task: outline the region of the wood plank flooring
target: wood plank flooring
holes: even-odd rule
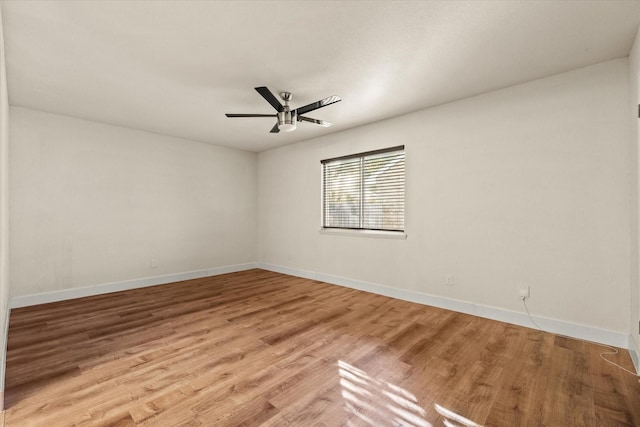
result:
[[[634,377],[600,360],[601,347],[521,327],[267,271],[255,270],[13,310],[10,319],[5,392],[5,426],[443,426],[446,417],[461,426],[640,426],[640,385]],[[628,368],[633,368],[627,350],[622,350],[619,356],[608,356]]]

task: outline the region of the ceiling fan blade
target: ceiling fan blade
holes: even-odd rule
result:
[[[280,112],[284,111],[284,107],[267,87],[263,86],[264,87],[256,87],[255,90],[268,102],[279,112]]]
[[[298,114],[298,121],[304,121],[312,123],[319,125],[323,127],[328,127],[332,126],[333,123],[321,120],[306,117],[300,116]]]
[[[227,117],[276,117],[276,115],[274,114],[231,114],[227,113],[226,116]]]
[[[296,109],[298,116],[331,104],[341,101],[341,98],[335,95],[328,97],[321,100]]]
[[[271,128],[270,133],[278,133],[280,132],[279,127],[277,122],[272,129]]]

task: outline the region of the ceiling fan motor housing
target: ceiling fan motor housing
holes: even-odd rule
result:
[[[278,125],[278,129],[281,131],[289,132],[296,129],[296,111],[291,111],[289,106],[284,106],[284,111],[277,113]]]

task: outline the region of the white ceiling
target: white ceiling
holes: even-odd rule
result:
[[[640,1],[297,1],[2,1],[10,104],[251,151],[259,151],[307,139],[595,63],[628,56],[640,22]],[[301,122],[294,133],[269,134],[274,118],[230,119],[224,113],[273,113],[272,107],[252,88],[265,85],[276,93],[287,90],[294,93],[293,108],[336,94],[344,100],[307,115],[336,123],[331,129]]]

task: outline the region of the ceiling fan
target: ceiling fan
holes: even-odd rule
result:
[[[332,123],[325,121],[301,116],[302,115],[325,106],[341,101],[339,97],[334,95],[320,100],[302,107],[292,110],[288,104],[292,100],[293,96],[290,92],[284,92],[279,95],[285,104],[283,106],[279,101],[267,87],[263,86],[254,88],[264,99],[276,109],[277,114],[226,114],[227,117],[276,117],[277,121],[270,132],[277,133],[281,131],[288,132],[295,130],[297,121],[304,121],[316,124],[325,127],[330,127]]]

